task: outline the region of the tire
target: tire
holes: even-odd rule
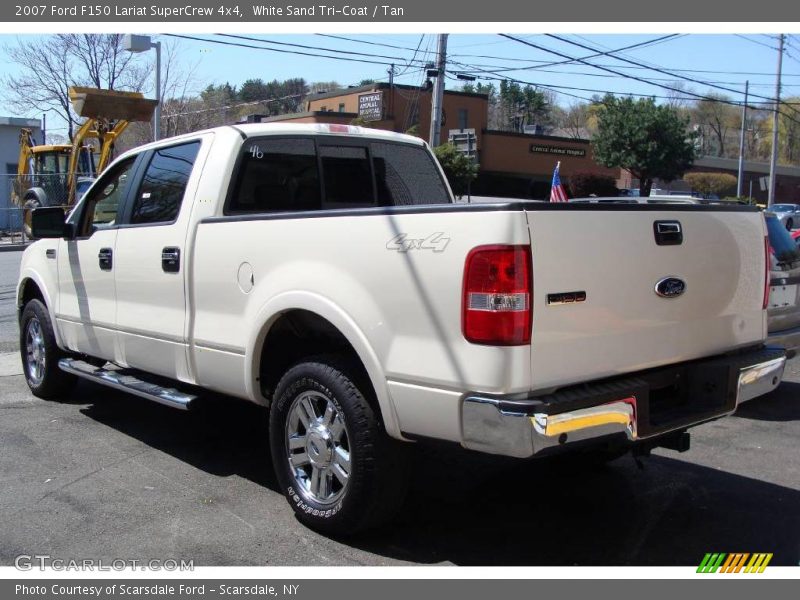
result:
[[[25,305],[20,322],[20,351],[24,374],[29,388],[35,396],[45,399],[54,399],[68,395],[76,381],[76,377],[61,370],[58,366],[58,361],[66,355],[56,344],[51,320],[46,307],[39,299],[33,299]]]
[[[791,219],[791,218],[787,220],[786,227],[788,231],[791,231],[793,228],[794,224],[793,219]]]
[[[331,535],[349,535],[380,525],[393,516],[403,502],[407,485],[407,461],[401,444],[389,438],[383,429],[380,417],[367,400],[371,388],[357,376],[358,370],[338,357],[318,357],[296,364],[288,370],[278,383],[270,413],[269,429],[272,458],[279,485],[300,521],[314,529]]]

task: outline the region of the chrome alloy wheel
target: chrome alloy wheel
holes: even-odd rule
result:
[[[27,369],[28,377],[32,384],[36,386],[42,383],[44,378],[46,363],[46,355],[44,338],[40,322],[37,317],[32,317],[27,323],[25,340]]]
[[[350,445],[343,416],[331,400],[323,394],[315,391],[303,391],[292,401],[286,422],[286,447],[290,469],[299,491],[307,499],[321,505],[330,505],[340,499],[346,490],[350,475],[351,467]]]

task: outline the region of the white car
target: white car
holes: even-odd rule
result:
[[[609,454],[630,449],[644,453],[657,446],[686,450],[689,427],[733,413],[740,403],[777,387],[785,365],[785,351],[765,348],[768,277],[764,219],[756,209],[740,206],[515,203],[455,204],[445,178],[426,143],[415,137],[342,125],[256,124],[224,127],[159,141],[122,154],[97,180],[64,222],[60,209],[37,209],[32,222],[39,239],[24,252],[17,291],[24,372],[32,393],[43,398],[63,397],[78,376],[184,410],[206,389],[254,402],[269,410],[271,454],[279,485],[301,520],[323,531],[347,534],[388,519],[401,502],[406,481],[403,445],[432,439],[448,441],[476,451],[526,458],[590,447]]]
[[[768,209],[776,215],[787,230],[792,230],[800,226],[800,205],[794,204],[774,204]]]

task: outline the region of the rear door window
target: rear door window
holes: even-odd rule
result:
[[[200,147],[199,141],[159,149],[153,153],[144,175],[133,205],[130,222],[134,224],[145,224],[168,223],[175,221],[178,215],[192,169]]]
[[[326,208],[344,208],[374,206],[375,202],[370,165],[366,147],[356,146],[321,145],[319,151],[324,177],[325,200]]]
[[[268,138],[246,143],[238,172],[238,178],[229,206],[229,212],[251,212],[298,211],[319,210],[321,206],[321,195],[317,161],[314,142],[310,139],[294,138]]]

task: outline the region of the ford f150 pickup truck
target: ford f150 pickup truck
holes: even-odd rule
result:
[[[764,218],[757,210],[742,206],[549,204],[535,203],[455,204],[443,173],[426,144],[418,138],[349,126],[256,124],[218,128],[152,143],[121,155],[93,185],[68,216],[48,207],[34,212],[35,242],[24,252],[18,288],[22,362],[32,393],[46,399],[65,395],[77,376],[185,410],[207,389],[267,407],[272,461],[284,494],[302,521],[326,532],[354,532],[387,519],[400,503],[405,480],[403,443],[445,439],[476,451],[523,458],[592,447],[602,452],[656,447],[686,448],[687,428],[733,413],[739,403],[776,388],[783,373],[785,352],[765,347],[768,276]]]

